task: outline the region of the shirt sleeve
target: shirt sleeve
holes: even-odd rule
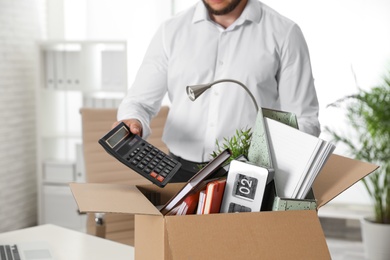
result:
[[[143,131],[143,138],[147,138],[150,134],[151,130],[149,125],[151,118],[157,114],[161,106],[162,101],[167,91],[167,57],[164,46],[164,27],[162,25],[155,34],[147,50],[143,61],[136,76],[135,80],[131,87],[128,90],[127,94],[119,106],[117,116],[117,120],[132,119],[130,118],[137,119],[142,123]]]
[[[295,24],[289,32],[281,49],[281,62],[279,71],[277,75],[279,96],[280,98],[281,109],[285,111],[292,111],[296,114],[300,130],[307,133],[318,137],[320,134],[320,126],[318,118],[319,106],[313,78],[308,48],[303,35],[299,27]]]

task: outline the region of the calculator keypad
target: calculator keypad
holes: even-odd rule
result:
[[[100,137],[99,142],[108,153],[127,166],[153,183],[160,187],[164,187],[168,183],[181,167],[181,163],[172,158],[139,136],[131,133],[127,125],[121,122],[101,138]]]
[[[132,151],[127,155],[126,160],[139,170],[144,172],[147,175],[160,182],[164,181],[177,165],[178,163],[158,149],[150,144],[145,142],[140,144],[137,148]]]

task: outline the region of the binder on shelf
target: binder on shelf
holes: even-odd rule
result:
[[[77,89],[81,88],[81,55],[80,50],[66,50],[68,51],[64,51],[64,60],[65,60],[63,69],[64,69],[63,75],[64,81],[64,86],[68,89],[73,89],[77,90]]]
[[[51,50],[46,50],[45,53],[45,65],[44,69],[45,69],[44,73],[45,77],[45,85],[47,89],[55,89],[56,87],[56,82],[55,63],[55,51]]]
[[[65,85],[66,86],[65,67],[66,66],[65,59],[65,51],[54,51],[54,59],[55,77],[55,81],[56,81],[55,85],[56,89],[64,89]]]

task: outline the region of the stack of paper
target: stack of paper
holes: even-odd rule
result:
[[[271,155],[275,172],[275,183],[277,192],[279,197],[287,198],[304,199],[311,188],[316,177],[335,148],[333,144],[316,137],[303,132],[277,121],[268,118],[264,118],[265,127],[267,131]]]

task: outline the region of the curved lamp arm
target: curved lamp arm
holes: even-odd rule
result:
[[[253,102],[257,112],[258,110],[259,112],[259,108],[257,103],[254,97],[247,87],[242,83],[236,80],[230,79],[222,79],[207,84],[203,84],[188,86],[186,88],[187,94],[189,98],[193,101],[197,99],[200,95],[208,89],[212,87],[213,85],[224,82],[232,82],[237,84],[244,88],[245,90],[250,96]]]

